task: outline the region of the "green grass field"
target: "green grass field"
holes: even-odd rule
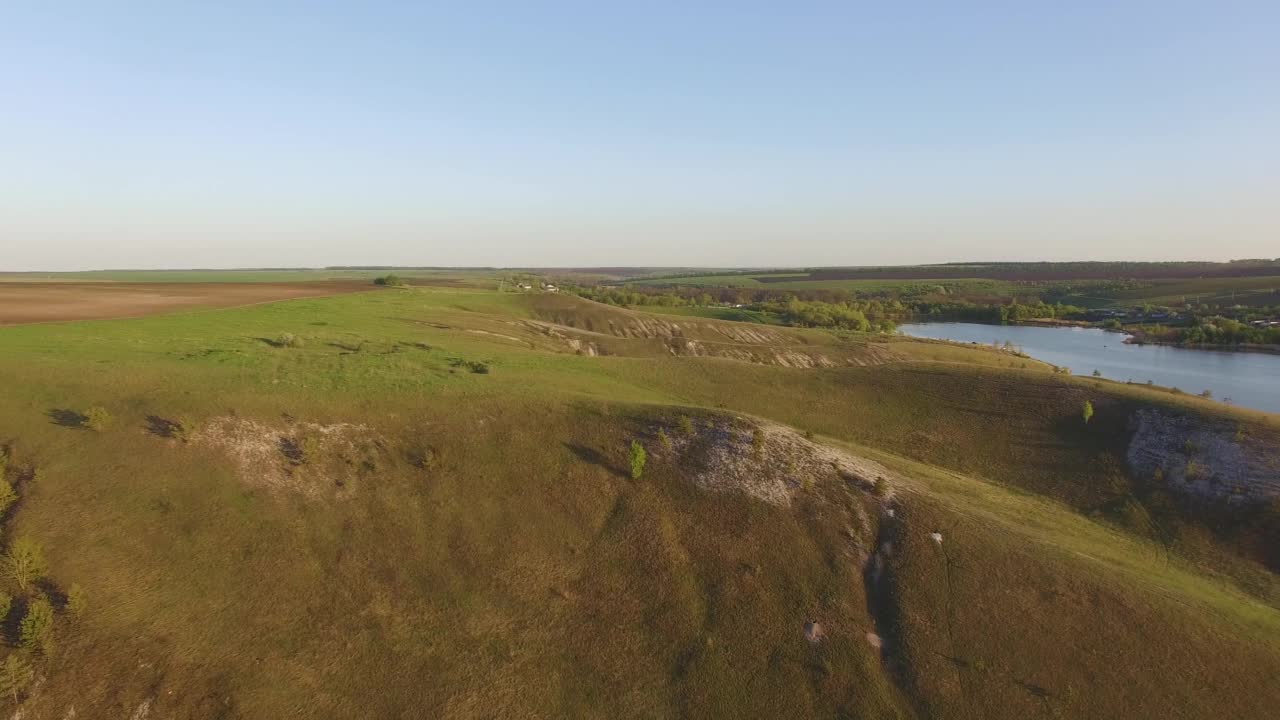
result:
[[[1040,363],[984,348],[733,323],[723,312],[637,313],[567,297],[437,287],[387,290],[148,318],[0,328],[0,440],[20,499],[3,520],[5,542],[27,534],[44,546],[57,619],[52,651],[12,648],[27,594],[15,587],[4,652],[29,659],[43,680],[22,695],[24,717],[384,717],[1262,717],[1280,700],[1280,584],[1254,550],[1256,538],[1224,535],[1194,513],[1158,504],[1124,468],[1127,418],[1138,408],[1155,407],[1234,425],[1254,437],[1280,439],[1279,419],[1151,389],[1056,375]],[[833,450],[878,462],[891,473],[892,501],[876,495],[833,470],[790,485],[783,506],[698,484],[710,461],[691,450],[666,450],[657,433],[683,438],[681,415],[712,450],[725,426],[746,437],[754,423],[781,423]],[[760,452],[749,468],[798,477],[793,460]],[[75,620],[61,597],[74,582],[86,588],[91,606]],[[630,476],[626,449],[634,439],[650,452],[642,478]],[[863,569],[888,538],[884,575],[871,582]],[[83,427],[79,418],[98,405],[113,419],[99,431]],[[1098,409],[1087,427],[1078,416],[1086,398]],[[817,622],[822,637],[806,640],[806,623]]]

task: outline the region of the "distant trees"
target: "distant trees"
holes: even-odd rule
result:
[[[1182,327],[1159,325],[1143,325],[1130,329],[1141,341],[1197,345],[1236,345],[1241,344],[1280,345],[1280,326],[1255,326],[1238,320],[1217,315],[1194,315],[1189,325]]]
[[[1094,409],[1092,403],[1087,400],[1083,402],[1082,411],[1082,416],[1085,424],[1089,423],[1094,414]]]
[[[647,459],[647,454],[642,445],[638,441],[632,440],[629,451],[629,461],[630,471],[632,479],[636,480],[640,479],[643,473]]]
[[[15,583],[21,591],[26,592],[46,571],[47,567],[41,546],[29,536],[23,536],[16,539],[0,564],[6,577]]]

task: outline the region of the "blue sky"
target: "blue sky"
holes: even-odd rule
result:
[[[834,265],[985,259],[1220,259],[1280,255],[1280,10],[1275,2],[878,3],[188,2],[52,2],[5,6],[0,48],[0,269],[360,264],[613,265]]]

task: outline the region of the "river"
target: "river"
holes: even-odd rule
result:
[[[1123,343],[1124,335],[1093,328],[1056,328],[1029,326],[1008,326],[944,322],[903,324],[898,328],[908,336],[984,344],[1009,342],[1031,357],[1070,369],[1074,375],[1091,376],[1096,369],[1107,379],[1144,383],[1149,381],[1195,395],[1209,389],[1216,399],[1259,410],[1280,413],[1280,355],[1273,354],[1186,349],[1160,345],[1131,345]]]

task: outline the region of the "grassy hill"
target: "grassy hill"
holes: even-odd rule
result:
[[[641,313],[564,297],[462,288],[398,289],[139,319],[0,328],[0,441],[18,500],[2,520],[6,548],[26,536],[42,545],[49,565],[39,592],[13,585],[3,653],[29,661],[35,677],[19,696],[24,717],[406,717],[1265,717],[1280,698],[1280,587],[1268,556],[1271,510],[1197,500],[1133,474],[1125,462],[1133,412],[1149,408],[1231,428],[1267,447],[1280,438],[1277,418],[1147,389],[1061,376],[1040,363],[989,349]],[[20,619],[43,592],[56,608],[51,647],[22,648]],[[627,453],[632,441],[646,448],[644,473],[633,478]],[[90,605],[77,615],[66,604],[73,583],[85,588]],[[1085,399],[1097,409],[1088,425],[1079,416]]]

